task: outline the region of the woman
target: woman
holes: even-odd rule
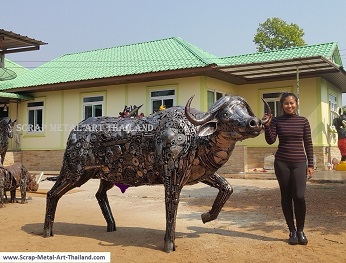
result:
[[[304,227],[306,211],[305,195],[306,185],[306,180],[312,177],[314,172],[313,165],[313,149],[310,125],[307,119],[297,114],[298,102],[297,96],[292,93],[283,93],[280,99],[280,103],[284,113],[280,116],[274,118],[265,125],[265,139],[268,144],[273,144],[278,136],[279,140],[278,149],[275,154],[274,169],[280,187],[281,195],[281,205],[286,222],[290,232],[288,242],[292,245],[300,244],[305,246],[308,242],[307,238],[303,231]],[[296,220],[296,226],[294,222],[294,215]]]

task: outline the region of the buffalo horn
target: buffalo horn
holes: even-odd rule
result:
[[[38,186],[41,181],[44,174],[44,172],[41,172],[40,175],[36,181],[36,183]]]
[[[331,111],[338,119],[340,116],[340,114],[339,113],[335,111]]]
[[[262,102],[263,101],[265,105],[265,109],[266,117],[265,119],[262,119],[262,124],[264,125],[268,123],[271,117],[271,113],[272,115],[270,107],[266,101],[262,98]]]
[[[230,97],[229,96],[225,96],[220,99],[213,105],[211,109],[206,112],[202,118],[198,119],[197,119],[191,115],[190,110],[190,105],[194,96],[194,94],[187,102],[186,106],[185,107],[185,115],[186,117],[192,124],[197,125],[202,125],[213,119],[214,115],[219,109],[223,108],[230,99]]]

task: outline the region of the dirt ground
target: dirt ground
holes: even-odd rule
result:
[[[177,219],[176,234],[176,251],[171,253],[162,252],[165,227],[164,193],[163,186],[145,186],[128,189],[124,194],[116,187],[108,191],[110,203],[117,225],[117,232],[106,232],[106,224],[94,195],[98,187],[98,180],[92,180],[62,197],[59,202],[54,225],[54,237],[42,238],[45,209],[45,195],[55,182],[47,181],[42,182],[37,193],[29,193],[28,204],[6,204],[6,207],[0,209],[0,232],[2,237],[1,252],[111,252],[111,262],[202,262],[311,262],[315,263],[324,262],[346,262],[346,184],[338,183],[317,183],[309,182],[307,188],[307,206],[306,233],[310,243],[306,246],[292,246],[287,243],[288,232],[281,211],[278,185],[276,180],[227,179],[234,188],[234,192],[216,221],[203,224],[200,218],[201,213],[209,210],[217,193],[215,189],[203,184],[185,187],[181,195]]]

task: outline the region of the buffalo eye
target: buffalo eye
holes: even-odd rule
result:
[[[223,119],[229,119],[230,117],[230,113],[228,112],[223,112],[221,116]]]

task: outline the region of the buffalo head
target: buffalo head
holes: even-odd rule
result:
[[[269,121],[269,117],[261,120],[256,117],[245,99],[239,96],[225,96],[221,98],[214,104],[210,110],[203,115],[198,117],[191,113],[190,106],[192,100],[194,96],[192,96],[188,101],[185,107],[185,114],[187,119],[193,124],[200,127],[199,130],[199,135],[204,136],[210,135],[217,131],[219,131],[223,136],[231,138],[237,141],[258,136],[263,129],[263,126]],[[263,100],[266,110],[267,116],[271,116],[271,111],[269,105]]]
[[[39,187],[39,183],[42,181],[42,177],[44,173],[42,171],[37,179],[36,180],[36,175],[33,175],[29,173],[27,173],[27,182],[28,180],[27,187],[27,191],[34,192],[36,192],[37,191]]]

